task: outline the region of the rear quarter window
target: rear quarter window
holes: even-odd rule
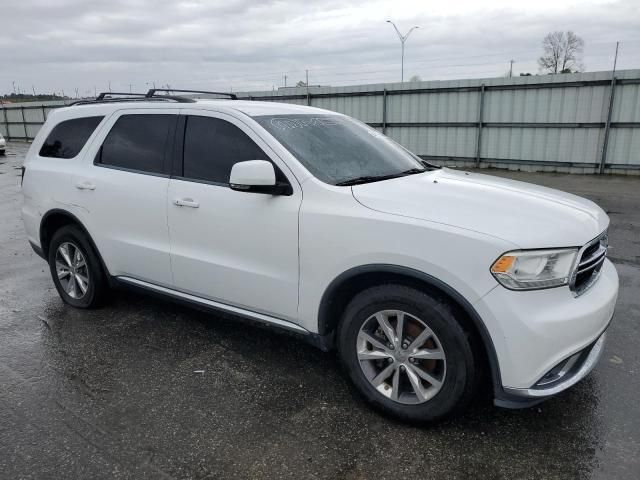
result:
[[[104,116],[92,116],[62,121],[53,128],[45,140],[38,154],[42,157],[67,159],[74,158],[82,149],[88,139],[102,120]]]

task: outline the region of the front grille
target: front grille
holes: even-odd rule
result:
[[[578,296],[585,292],[588,288],[592,286],[598,278],[606,257],[608,246],[608,235],[606,231],[604,233],[584,246],[580,251],[579,261],[572,278],[570,286],[572,291]]]

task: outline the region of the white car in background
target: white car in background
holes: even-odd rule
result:
[[[0,155],[4,155],[5,154],[6,146],[6,141],[2,135],[1,133],[0,135]]]
[[[584,378],[599,360],[618,294],[618,275],[607,257],[609,216],[593,202],[564,192],[495,177],[437,167],[423,161],[377,131],[347,116],[311,107],[268,102],[157,97],[151,92],[147,98],[88,101],[52,112],[32,144],[24,163],[22,216],[32,248],[48,262],[54,283],[63,301],[79,309],[97,306],[104,300],[110,286],[130,286],[214,310],[220,310],[299,334],[323,350],[336,349],[347,373],[363,397],[376,408],[413,422],[433,421],[462,408],[472,400],[480,382],[490,383],[497,406],[525,407],[557,394]],[[260,334],[248,328],[246,336]]]

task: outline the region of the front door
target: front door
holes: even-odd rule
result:
[[[168,201],[168,214],[173,278],[176,289],[222,303],[293,321],[297,319],[298,291],[298,214],[302,198],[300,187],[291,173],[264,141],[246,124],[228,115],[200,110],[183,110],[177,139],[183,160],[169,182]],[[257,159],[269,160],[274,164],[278,179],[288,181],[294,188],[291,196],[278,196],[232,190],[229,186],[229,178],[232,165],[238,162]]]

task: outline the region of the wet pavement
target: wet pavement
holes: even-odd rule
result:
[[[119,478],[346,478],[477,478],[500,479],[553,478],[640,479],[640,208],[640,178],[490,172],[560,188],[595,200],[611,214],[611,255],[620,273],[621,291],[604,356],[592,374],[573,389],[535,408],[515,411],[498,409],[481,397],[465,416],[431,427],[411,427],[376,414],[359,399],[342,374],[334,355],[323,353],[288,336],[234,322],[229,317],[206,314],[152,298],[118,292],[109,306],[95,311],[78,311],[62,303],[53,286],[46,263],[32,252],[25,238],[20,215],[19,169],[27,146],[10,142],[7,157],[0,157],[0,478]]]

